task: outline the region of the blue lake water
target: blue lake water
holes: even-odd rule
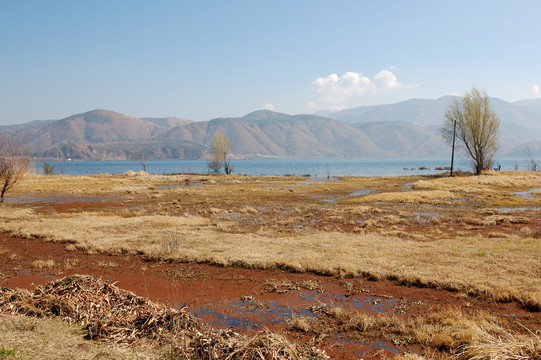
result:
[[[257,175],[308,175],[312,177],[327,177],[327,172],[332,176],[394,176],[424,174],[435,174],[443,172],[434,169],[438,167],[445,167],[450,165],[450,158],[434,158],[370,158],[348,159],[288,159],[266,158],[232,160],[234,174]],[[48,163],[55,167],[55,174],[85,175],[105,173],[112,174],[122,174],[128,171],[139,171],[143,168],[138,162],[132,161],[49,161]],[[206,160],[148,160],[146,164],[147,172],[153,174],[188,173],[197,173],[204,174],[208,173]],[[525,169],[524,159],[504,158],[495,160],[495,166],[501,165],[501,171],[514,170],[518,164],[519,169]],[[467,159],[455,159],[455,170],[469,171],[471,168]],[[36,162],[36,171],[40,173],[42,162]]]

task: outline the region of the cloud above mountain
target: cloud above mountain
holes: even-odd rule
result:
[[[388,70],[382,70],[372,78],[365,76],[361,73],[355,72],[350,72],[340,75],[333,73],[325,77],[319,77],[312,82],[312,86],[317,95],[317,102],[311,102],[308,106],[313,108],[322,107],[327,107],[333,110],[341,110],[345,108],[347,101],[352,98],[368,94],[372,94],[403,87],[404,85],[399,82],[395,74]]]
[[[267,110],[274,111],[275,109],[275,105],[271,103],[267,103],[262,106],[262,109]]]

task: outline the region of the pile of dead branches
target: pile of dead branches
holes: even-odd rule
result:
[[[158,346],[168,345],[178,358],[191,359],[325,359],[329,357],[313,346],[294,344],[281,335],[262,331],[251,339],[230,330],[222,329],[214,329],[204,324],[185,309],[177,309],[158,304],[92,276],[73,275],[38,287],[32,292],[25,290],[0,289],[0,312],[41,317],[59,317],[66,321],[80,323],[87,331],[87,338],[97,340],[118,343],[131,343],[142,341]]]

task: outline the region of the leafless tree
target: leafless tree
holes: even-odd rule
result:
[[[44,161],[42,164],[43,173],[46,175],[50,175],[54,174],[55,166],[53,166],[48,163]]]
[[[222,162],[218,159],[215,158],[211,156],[206,160],[207,164],[207,169],[209,173],[215,173],[215,174],[219,173],[222,167]]]
[[[217,167],[219,164],[218,171],[223,166],[225,174],[231,174],[234,168],[231,163],[229,158],[231,150],[230,149],[230,142],[228,138],[224,135],[220,133],[216,133],[213,138],[213,141],[210,146],[211,150],[211,153],[213,157],[213,161]]]
[[[526,157],[525,161],[526,165],[526,168],[531,171],[537,171],[537,162],[535,158],[534,150],[533,150],[529,145],[525,151]]]
[[[143,150],[139,149],[135,151],[130,153],[130,159],[139,162],[145,172],[146,172],[146,162]]]
[[[3,203],[5,194],[20,180],[27,174],[30,166],[31,160],[28,156],[23,146],[13,141],[8,137],[0,135],[0,203]]]
[[[455,135],[460,144],[472,160],[472,165],[477,175],[481,174],[482,170],[487,170],[492,167],[493,159],[498,148],[499,126],[500,122],[499,118],[493,110],[490,105],[488,96],[485,91],[480,91],[474,87],[471,91],[467,92],[461,101],[454,99],[447,109],[444,115],[444,122],[441,132],[442,136],[449,144],[453,144],[453,139]]]

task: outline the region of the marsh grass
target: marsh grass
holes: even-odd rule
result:
[[[338,307],[322,304],[308,308],[318,317],[294,316],[287,321],[290,330],[313,334],[318,336],[324,333],[357,333],[365,337],[377,339],[384,338],[397,345],[410,345],[414,344],[423,346],[425,353],[438,354],[438,357],[451,357],[457,359],[539,359],[541,355],[541,336],[523,327],[510,324],[484,311],[465,312],[457,309],[440,310],[432,314],[407,317],[385,314],[372,314],[348,310]]]
[[[36,269],[50,269],[55,266],[55,264],[54,260],[51,259],[47,260],[37,259],[39,260],[34,260],[31,264],[32,267]]]
[[[439,177],[343,178],[332,182],[318,182],[299,177],[192,176],[106,175],[84,176],[33,176],[23,181],[14,194],[26,193],[55,196],[59,194],[81,200],[89,196],[106,196],[118,199],[116,208],[69,211],[42,211],[25,208],[24,204],[0,207],[0,229],[17,236],[42,238],[49,241],[67,242],[77,249],[95,253],[119,254],[126,253],[140,254],[154,260],[192,261],[257,268],[278,268],[293,271],[312,271],[320,274],[348,276],[365,276],[377,279],[390,279],[400,284],[446,289],[497,301],[518,301],[531,311],[541,308],[541,284],[538,280],[541,273],[541,241],[533,213],[508,213],[496,208],[494,204],[513,204],[513,199],[539,205],[539,199],[519,199],[513,194],[518,191],[541,188],[541,174],[527,172],[501,173],[479,176],[445,178]],[[355,195],[360,188],[372,190],[370,195]],[[184,186],[188,183],[202,186]]]
[[[50,360],[57,359],[71,359],[75,358],[82,359],[133,359],[148,360],[161,358],[161,350],[143,346],[138,347],[99,343],[83,339],[86,332],[81,326],[64,322],[59,319],[36,318],[17,315],[0,314],[0,348],[4,352],[0,352],[0,359],[46,359]],[[76,349],[76,358],[73,350]]]

